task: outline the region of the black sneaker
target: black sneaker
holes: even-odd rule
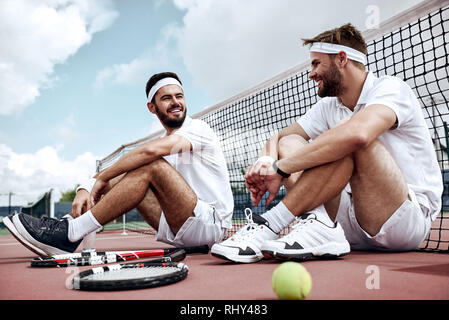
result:
[[[39,219],[26,214],[21,213],[13,216],[13,223],[17,230],[23,238],[34,247],[44,251],[47,255],[51,256],[59,254],[73,253],[81,243],[82,239],[72,243],[68,238],[68,231],[69,223],[67,219],[58,220],[53,218],[43,217]]]
[[[4,218],[3,217],[3,222],[5,226],[16,239],[17,240],[23,245],[30,250],[40,256],[47,256],[47,253],[29,243],[17,230],[14,225],[12,221],[13,217],[13,215],[11,215]]]

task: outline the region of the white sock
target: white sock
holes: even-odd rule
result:
[[[62,217],[63,218],[64,218],[70,221],[74,219],[70,214],[67,214]]]
[[[279,233],[283,229],[289,225],[295,218],[295,217],[287,208],[281,200],[278,204],[268,211],[261,215],[265,219],[269,222],[269,226],[275,233]]]
[[[324,206],[325,205],[321,205],[316,208],[308,212],[313,213],[316,215],[317,219],[330,227],[334,226],[334,223],[330,218]]]
[[[83,238],[88,234],[96,230],[101,227],[101,224],[97,221],[93,215],[90,210],[81,215],[81,216],[69,221],[68,239],[73,242],[77,241]]]

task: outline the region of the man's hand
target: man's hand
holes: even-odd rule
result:
[[[275,160],[268,156],[263,156],[256,161],[252,166],[248,167],[245,176],[245,183],[247,187],[251,194],[251,199],[256,207],[259,203],[264,194],[268,191],[269,195],[266,201],[267,206],[275,197],[280,188],[282,181],[282,177],[275,172],[272,165]]]
[[[110,189],[110,186],[109,181],[105,181],[100,179],[97,177],[97,179],[92,189],[90,194],[92,203],[95,204],[101,199],[102,195],[107,193]]]
[[[72,210],[71,214],[74,218],[78,217],[90,209],[93,205],[90,195],[88,191],[84,189],[80,189],[76,194],[76,195],[72,204]]]

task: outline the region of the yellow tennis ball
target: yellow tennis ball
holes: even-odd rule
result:
[[[299,263],[290,261],[289,262],[285,262],[275,269],[272,276],[272,288],[280,300],[300,300],[306,298],[310,293],[312,286],[312,280],[310,275],[306,268]]]

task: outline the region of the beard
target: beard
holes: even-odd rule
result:
[[[344,92],[342,85],[342,76],[335,63],[332,60],[329,70],[324,73],[320,78],[322,79],[322,86],[318,90],[318,96],[322,98],[325,97],[335,97],[340,95]]]
[[[177,118],[170,118],[170,115],[160,111],[159,107],[155,103],[155,108],[158,119],[167,127],[175,129],[181,127],[186,117],[186,108],[185,108],[181,117]],[[176,106],[171,106],[167,111],[174,107]]]

